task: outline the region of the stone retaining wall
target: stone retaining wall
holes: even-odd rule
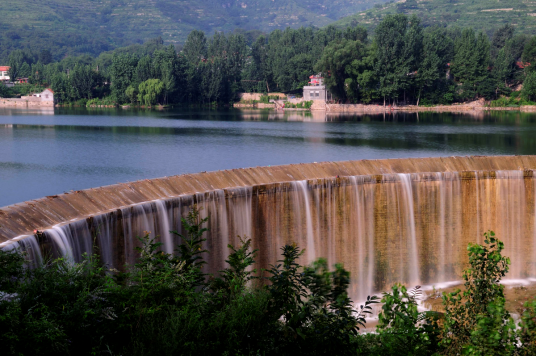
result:
[[[240,102],[238,103],[233,104],[234,109],[235,108],[248,108],[267,109],[275,109],[276,107],[277,106],[273,103],[255,103],[251,104],[243,103]]]
[[[0,98],[0,107],[18,107],[22,108],[29,107],[47,107],[54,108],[54,101],[43,101],[39,98],[29,97],[24,97],[22,98]]]

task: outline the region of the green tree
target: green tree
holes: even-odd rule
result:
[[[60,103],[68,101],[71,99],[71,92],[70,88],[69,79],[65,73],[55,72],[51,77],[51,81],[50,83],[51,87],[54,91],[55,95],[55,99]]]
[[[23,62],[21,66],[20,64],[18,75],[18,76],[22,78],[29,78],[31,75],[31,68],[28,62]]]
[[[348,99],[348,92],[351,91],[351,96],[355,97],[359,90],[358,86],[354,86],[351,90],[347,88],[347,84],[352,83],[359,83],[356,81],[346,82],[346,79],[350,77],[349,68],[350,64],[354,61],[361,61],[366,52],[363,44],[359,41],[355,41],[344,39],[331,43],[324,50],[322,56],[315,66],[315,71],[323,73],[324,82],[333,94],[344,102]]]
[[[26,50],[13,50],[9,55],[8,62],[8,66],[10,66],[8,73],[12,81],[20,77],[29,77],[31,73],[30,65],[35,62],[32,53]]]
[[[52,54],[51,54],[50,50],[46,49],[42,49],[39,53],[39,57],[38,59],[41,64],[46,65],[52,62],[53,60]]]
[[[490,63],[490,45],[487,36],[482,32],[476,35],[473,29],[463,29],[461,37],[457,38],[455,42],[455,49],[454,58],[451,67],[454,78],[463,84],[464,97],[469,98],[473,98],[480,94],[484,94],[486,88],[485,85],[490,77],[488,70]]]
[[[532,101],[536,101],[536,71],[533,71],[528,73],[524,82],[521,94],[527,100]]]
[[[114,96],[118,103],[124,103],[129,101],[126,95],[126,90],[133,80],[138,62],[138,58],[133,55],[127,54],[123,54],[119,55],[115,55],[112,60],[112,64],[110,69],[112,94]]]
[[[161,80],[157,79],[150,79],[146,81],[139,84],[138,90],[139,94],[138,95],[138,101],[144,105],[148,107],[152,106],[158,103],[159,99],[165,88],[164,84]]]
[[[207,40],[204,31],[193,30],[188,36],[182,51],[186,59],[190,64],[195,65],[199,63],[202,59],[207,58]]]
[[[44,71],[45,71],[44,65],[40,62],[37,62],[31,66],[31,74],[29,78],[30,78],[30,83],[34,84],[38,84],[40,85],[44,83],[45,83],[45,75]]]
[[[508,344],[510,328],[501,328],[506,323],[511,323],[509,314],[504,308],[504,287],[500,283],[501,278],[505,276],[509,269],[510,259],[501,255],[505,244],[496,238],[494,232],[490,231],[484,234],[486,245],[472,244],[468,245],[470,268],[464,271],[463,277],[465,289],[463,293],[459,290],[443,295],[443,303],[445,307],[445,318],[441,344],[445,349],[445,354],[452,355],[461,353],[463,349],[472,354],[489,354],[482,351],[491,345],[486,345],[487,341],[482,339],[482,335],[487,332],[492,334],[485,335],[484,339],[494,335],[498,336],[497,342],[492,345],[495,350],[493,354],[507,354]]]
[[[492,60],[496,59],[498,55],[500,50],[506,45],[506,43],[512,39],[514,34],[514,27],[510,24],[505,24],[494,32],[491,43],[491,56]]]
[[[0,98],[5,98],[9,96],[9,90],[6,85],[2,82],[0,82]]]
[[[436,28],[432,30],[425,32],[423,42],[423,51],[422,60],[419,66],[418,73],[416,77],[416,83],[418,88],[417,105],[419,105],[422,91],[437,90],[442,87],[438,82],[446,82],[446,76],[447,64],[449,61],[450,49],[453,44],[451,40],[442,29]]]
[[[145,81],[149,79],[155,78],[156,76],[155,70],[153,64],[153,59],[148,55],[141,58],[138,62],[135,72],[135,83],[139,84],[140,83]]]
[[[267,59],[268,56],[267,51],[267,45],[265,36],[262,35],[252,44],[250,53],[251,59],[246,65],[246,78],[250,80],[262,81],[264,85],[263,85],[255,90],[266,92],[268,89],[266,85],[268,78],[271,77],[270,70]]]
[[[387,98],[393,99],[398,98],[400,92],[404,93],[414,84],[421,58],[422,50],[422,30],[419,19],[413,15],[410,19],[401,13],[396,15],[388,15],[380,23],[376,29],[375,39],[377,51],[377,61],[375,67],[380,85],[380,92],[384,99],[384,106]]]
[[[70,72],[69,79],[69,83],[71,87],[71,96],[76,99],[91,99],[92,97],[94,87],[97,85],[97,73],[89,66],[76,65],[74,69]]]
[[[522,59],[522,57],[525,47],[530,40],[530,36],[523,34],[516,34],[511,40],[507,42],[507,45],[509,45],[509,49],[511,52],[512,57],[517,61]]]
[[[526,63],[527,63],[531,64],[525,68],[528,72],[533,71],[536,66],[536,36],[533,36],[526,44],[523,50],[522,57],[522,61]]]
[[[137,102],[138,98],[138,89],[136,86],[132,85],[128,86],[125,93],[126,95],[129,99],[132,104],[134,104]]]
[[[178,56],[173,46],[169,46],[154,53],[154,72],[159,79],[163,82],[164,86],[163,95],[164,103],[167,103],[169,97],[177,96],[182,98],[184,93],[186,65],[185,60],[181,57]]]
[[[492,73],[497,83],[497,91],[506,92],[508,81],[512,78],[515,68],[515,61],[511,54],[506,47],[500,49],[495,60],[495,64],[493,68]]]
[[[378,80],[374,66],[376,62],[376,52],[375,44],[365,46],[365,53],[361,60],[355,59],[345,68],[349,76],[346,78],[345,83],[346,93],[350,101],[354,102],[361,101],[365,103],[368,103],[375,99],[381,98],[378,89]]]

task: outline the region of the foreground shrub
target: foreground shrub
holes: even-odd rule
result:
[[[432,312],[419,312],[417,306],[417,300],[422,294],[419,285],[409,291],[402,285],[397,284],[393,287],[391,292],[385,293],[381,301],[383,304],[381,313],[379,315],[379,322],[377,328],[382,347],[381,354],[386,355],[428,355],[436,351],[439,331],[436,314]]]
[[[510,259],[501,255],[505,245],[501,241],[495,238],[495,234],[490,231],[484,234],[486,246],[475,244],[469,244],[468,251],[470,268],[465,271],[463,275],[465,290],[462,294],[459,289],[443,296],[443,300],[445,308],[445,325],[443,330],[441,343],[445,348],[445,354],[460,354],[464,348],[476,349],[482,341],[479,335],[486,330],[490,332],[489,328],[494,327],[493,332],[504,341],[497,345],[498,351],[506,353],[509,336],[503,333],[509,330],[502,330],[501,326],[509,321],[510,315],[504,308],[504,286],[500,285],[501,278],[505,276],[508,271]]]
[[[162,252],[162,244],[148,236],[142,237],[136,264],[120,272],[103,266],[97,256],[86,256],[81,263],[74,264],[64,259],[46,259],[43,266],[33,269],[24,268],[24,256],[15,251],[0,251],[0,342],[6,354],[17,355],[284,355],[534,355],[536,350],[536,299],[527,304],[517,326],[505,309],[503,288],[499,283],[508,271],[509,259],[502,256],[503,244],[490,232],[486,233],[485,245],[470,244],[468,248],[470,268],[464,272],[465,290],[444,294],[445,313],[440,321],[439,313],[419,311],[420,286],[411,289],[399,284],[383,295],[376,334],[359,334],[378,297],[369,297],[363,306],[355,310],[347,292],[351,275],[339,263],[330,272],[326,259],[319,259],[309,266],[303,267],[297,262],[304,251],[295,245],[283,245],[281,259],[267,271],[252,270],[257,251],[251,249],[251,240],[243,236],[237,246],[229,245],[228,267],[214,276],[203,274],[203,234],[205,221],[195,207],[183,221],[184,234],[175,233],[182,241],[173,255]]]

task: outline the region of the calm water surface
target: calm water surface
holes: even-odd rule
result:
[[[536,115],[511,112],[481,113],[473,115],[421,113],[415,114],[348,116],[327,116],[323,113],[225,110],[221,111],[183,110],[164,111],[140,111],[65,109],[48,111],[0,109],[0,206],[75,190],[123,182],[187,173],[235,168],[308,162],[387,158],[473,155],[536,154]]]

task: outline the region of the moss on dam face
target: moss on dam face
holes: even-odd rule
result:
[[[180,241],[168,231],[181,229],[181,221],[194,203],[202,208],[202,214],[209,217],[209,230],[206,234],[207,273],[224,269],[229,243],[238,243],[238,235],[251,237],[258,252],[257,267],[267,267],[278,259],[281,245],[294,242],[306,250],[300,262],[307,264],[319,257],[325,257],[331,265],[341,261],[351,273],[351,295],[358,300],[373,292],[384,290],[396,281],[411,284],[430,284],[458,279],[467,262],[466,247],[469,242],[483,242],[483,232],[491,229],[506,243],[505,255],[512,257],[512,266],[507,278],[536,278],[535,180],[536,156],[496,156],[492,157],[453,157],[334,162],[251,168],[176,176],[96,188],[49,197],[10,206],[0,209],[0,241],[5,249],[18,247],[29,252],[37,264],[44,250],[78,261],[84,252],[90,252],[96,243],[102,259],[107,265],[118,266],[134,262],[137,237],[148,231],[162,242],[164,251],[172,252]],[[34,228],[45,232],[38,239],[33,233]]]

